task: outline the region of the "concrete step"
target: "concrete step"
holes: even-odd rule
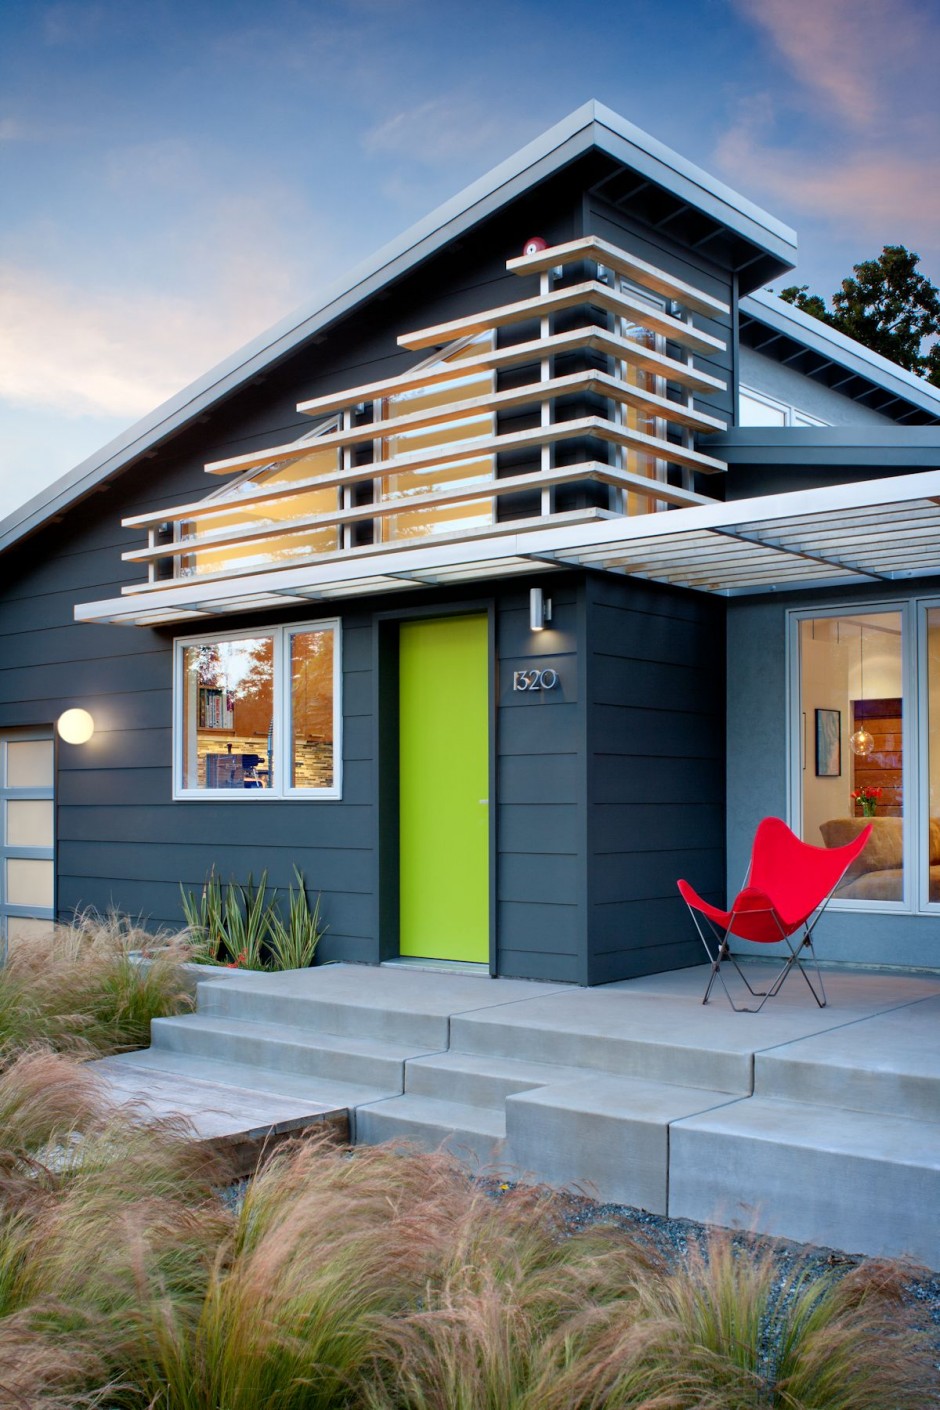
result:
[[[392,1140],[408,1141],[425,1150],[447,1149],[478,1166],[488,1167],[501,1162],[505,1123],[503,1112],[456,1102],[408,1094],[359,1108],[356,1113],[356,1142],[373,1145]]]
[[[237,974],[225,982],[198,985],[198,1012],[220,1017],[249,1017],[256,1021],[283,1024],[339,1035],[353,1034],[414,1045],[416,1050],[440,1051],[448,1047],[451,1015],[493,1006],[512,1006],[533,996],[560,991],[560,986],[513,980],[492,980],[488,976],[444,973],[417,975],[405,967],[398,968],[345,964],[336,964],[278,974]]]
[[[502,1111],[507,1097],[518,1092],[547,1085],[574,1081],[584,1076],[583,1070],[544,1063],[525,1062],[514,1059],[452,1051],[408,1060],[405,1071],[405,1091],[409,1094]]]
[[[151,1048],[106,1061],[120,1064],[125,1073],[137,1072],[141,1098],[146,1101],[149,1083],[155,1076],[173,1078],[179,1091],[180,1110],[185,1111],[188,1103],[187,1088],[190,1083],[207,1083],[251,1096],[277,1101],[287,1099],[316,1109],[321,1106],[349,1111],[351,1139],[355,1140],[355,1114],[358,1107],[398,1094],[399,1089],[332,1080],[326,1078],[215,1060],[197,1055],[165,1049]]]
[[[662,1214],[667,1213],[670,1123],[738,1100],[720,1091],[599,1073],[582,1073],[578,1080],[510,1095],[506,1102],[506,1164],[549,1184],[575,1187],[601,1200],[624,1203]]]
[[[940,1123],[756,1096],[677,1121],[672,1125],[668,1214],[763,1231],[770,1234],[876,1256],[908,1256],[940,1269]]]
[[[755,1096],[805,1102],[867,1112],[875,1112],[933,1122],[940,1118],[940,998],[928,998],[871,1018],[822,1033],[755,1055]]]
[[[283,1143],[313,1131],[335,1142],[347,1143],[350,1139],[350,1108],[324,1099],[322,1092],[319,1100],[250,1089],[214,1080],[217,1073],[197,1076],[190,1072],[183,1076],[115,1057],[90,1063],[88,1067],[111,1099],[122,1106],[131,1106],[137,1118],[185,1121],[191,1138],[224,1156],[231,1176],[250,1176],[257,1168],[259,1161]],[[203,1068],[221,1067],[217,1064],[204,1063]]]
[[[652,997],[636,1001],[627,1012],[618,995],[592,990],[577,990],[566,996],[554,995],[520,1004],[453,1016],[451,1023],[451,1047],[463,1052],[578,1068],[745,1095],[752,1090],[753,1048],[745,1026],[717,1025],[712,1014],[704,1009],[705,1019],[692,1004],[681,1025],[663,1022],[662,1006]],[[788,1028],[775,1030],[788,1037]]]
[[[286,1025],[211,1016],[201,1011],[196,1014],[152,1021],[152,1047],[206,1057],[214,1060],[326,1078],[330,1080],[379,1087],[389,1091],[402,1092],[404,1085],[404,1060],[424,1051],[411,1045],[351,1034],[340,1036]]]

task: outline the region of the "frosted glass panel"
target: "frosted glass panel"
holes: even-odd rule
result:
[[[20,940],[27,940],[48,937],[51,941],[53,921],[14,916],[9,916],[7,920],[7,936],[10,943]]]
[[[7,771],[6,786],[13,788],[52,788],[54,779],[53,768],[53,740],[8,741],[7,748]]]
[[[10,800],[7,804],[6,811],[5,844],[12,847],[35,847],[52,848],[54,840],[53,805],[52,800]]]
[[[6,892],[5,899],[8,905],[27,906],[39,909],[51,909],[53,905],[54,869],[52,860],[40,860],[8,858],[6,864]]]

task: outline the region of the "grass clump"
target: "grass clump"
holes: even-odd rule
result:
[[[55,925],[45,934],[11,941],[5,963],[0,968],[0,1064],[40,1042],[58,1051],[100,1056],[148,1045],[151,1019],[161,1015],[181,1012],[193,1006],[180,968],[191,952],[182,939],[155,937],[120,915],[101,916],[91,910],[77,915],[71,925]],[[141,966],[135,953],[145,949],[152,957]]]
[[[277,1151],[249,1184],[237,1211],[223,1205],[212,1189],[225,1175],[180,1129],[104,1103],[88,1072],[55,1053],[28,1053],[0,1079],[0,1387],[0,1406],[100,1405],[110,1410],[559,1410],[911,1410],[938,1404],[935,1370],[901,1303],[904,1269],[872,1263],[844,1276],[799,1265],[785,1275],[770,1249],[717,1235],[683,1263],[670,1263],[613,1226],[568,1233],[559,1200],[544,1190],[508,1189],[496,1198],[449,1157],[380,1147],[345,1151],[313,1137]]]

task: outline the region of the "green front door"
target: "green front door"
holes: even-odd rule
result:
[[[400,696],[400,953],[405,956],[480,962],[489,961],[489,871],[488,630],[485,616],[466,616],[402,624],[400,632],[399,681]]]

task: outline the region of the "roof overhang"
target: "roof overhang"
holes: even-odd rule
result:
[[[422,546],[340,554],[330,560],[210,582],[191,578],[166,587],[158,584],[131,590],[120,598],[80,605],[74,610],[77,621],[152,626],[392,592],[524,575],[550,567],[596,569],[727,597],[806,588],[864,586],[940,574],[940,469],[922,473],[631,517],[601,517],[597,511],[520,533],[508,525],[459,542],[433,541]]]
[[[314,304],[296,311],[201,377],[0,522],[0,552],[41,527],[134,462],[153,453],[196,418],[269,369],[383,289],[515,199],[591,152],[599,152],[611,168],[620,164],[633,180],[665,192],[671,206],[663,219],[670,220],[683,208],[698,210],[709,226],[702,236],[705,255],[715,235],[727,235],[736,246],[743,287],[753,287],[792,267],[796,258],[796,235],[791,229],[607,107],[590,100],[339,279],[323,288]],[[614,200],[613,191],[605,191],[605,199]]]
[[[759,288],[739,301],[741,341],[756,351],[792,366],[836,391],[900,422],[940,421],[940,389],[766,290]]]

